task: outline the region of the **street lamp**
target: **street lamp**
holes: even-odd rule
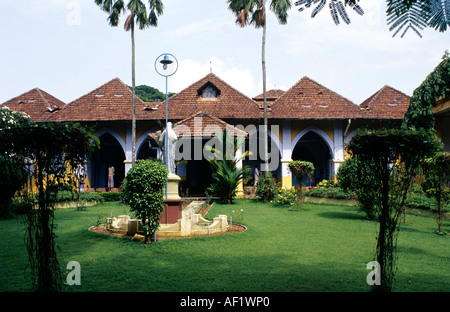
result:
[[[174,75],[178,68],[178,62],[176,58],[172,54],[168,53],[163,53],[156,59],[155,64],[155,69],[158,74],[166,78],[166,115],[165,119],[166,125],[166,129],[167,131],[168,117],[168,77]],[[165,156],[166,166],[167,168],[168,152],[168,136],[166,132],[165,141]],[[166,200],[168,197],[168,184],[166,184]],[[162,70],[161,68],[162,65]]]

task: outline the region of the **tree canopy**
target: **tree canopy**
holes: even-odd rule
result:
[[[136,94],[139,98],[145,102],[161,102],[165,100],[165,94],[157,89],[153,87],[146,85],[139,85],[141,86],[136,86],[135,90]],[[168,97],[170,97],[174,95],[176,93],[168,93]],[[129,87],[130,89],[133,87]]]
[[[432,109],[440,98],[444,98],[450,95],[450,58],[448,52],[446,52],[441,63],[436,67],[434,71],[430,73],[419,87],[415,89],[410,100],[410,104],[404,118],[403,123],[403,128],[413,128],[417,129],[421,128],[427,130],[434,129],[434,116],[432,112]]]

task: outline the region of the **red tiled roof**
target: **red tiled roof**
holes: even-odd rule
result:
[[[304,77],[287,91],[271,106],[269,118],[304,119],[324,119],[347,118],[355,117],[360,111],[360,107],[342,96],[307,77]]]
[[[128,86],[122,82],[119,78],[115,78],[94,90],[68,104],[53,117],[51,121],[100,121],[123,120],[132,120],[132,92]],[[136,120],[151,119],[154,113],[151,109],[156,103],[146,103],[136,96]]]
[[[225,128],[230,135],[241,136],[247,136],[247,132],[246,132],[231,125],[218,118],[212,116],[204,112],[200,111],[193,115],[174,124],[173,129],[178,137],[214,137],[216,131],[222,132]],[[148,135],[155,140],[160,136],[161,130],[156,131],[151,133]]]
[[[361,111],[358,117],[362,118],[381,119],[403,119],[404,115],[409,107],[410,97],[403,93],[391,87],[386,85],[370,97],[360,104]]]
[[[231,134],[238,136],[245,136],[248,134],[243,130],[241,130],[229,124],[218,118],[212,116],[202,111],[197,113],[192,116],[180,121],[175,124],[173,128],[177,135],[186,135],[186,133],[182,133],[182,129],[181,126],[185,126],[189,129],[191,136],[206,136],[211,137],[215,136],[215,133],[217,130],[222,132],[225,129]]]
[[[37,88],[35,88],[6,102],[0,105],[8,107],[12,110],[25,113],[29,115],[34,121],[39,122],[44,122],[48,120],[55,112],[61,108],[66,105],[65,103],[46,92]]]
[[[273,89],[266,91],[266,99],[270,99],[273,100],[277,99],[282,95],[286,92],[285,91],[280,89]],[[254,100],[263,100],[263,93],[260,94],[260,95],[253,97]]]
[[[232,87],[215,75],[211,73],[168,99],[168,113],[169,119],[185,119],[200,111],[204,112],[214,117],[223,119],[242,118],[250,119],[263,117],[263,113],[256,102]],[[219,91],[216,98],[202,98],[201,91],[206,85],[210,86]],[[165,119],[165,102],[161,102],[157,107],[155,119]]]

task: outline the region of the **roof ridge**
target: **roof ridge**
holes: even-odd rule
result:
[[[410,96],[399,90],[389,85],[385,84],[385,85],[361,103],[360,102],[360,106],[367,102],[367,103],[364,108],[369,109],[373,103],[377,100],[384,91],[389,88],[390,89],[403,95],[407,97],[411,97]]]
[[[10,102],[27,94],[35,90],[39,89],[40,88],[37,87],[33,88],[29,90],[22,93],[21,94],[11,98],[8,100],[0,104],[0,106],[2,106],[8,102]]]
[[[352,105],[358,106],[358,105],[354,103],[354,102],[333,90],[314,80],[307,76],[304,76],[298,81],[275,101],[271,106],[271,108],[274,108],[279,101],[288,96],[290,92],[296,88],[299,84],[305,81],[309,81],[313,83],[331,93],[343,99],[349,103],[350,104],[354,104]]]
[[[226,82],[214,73],[210,72],[210,73],[206,74],[203,78],[199,79],[180,91],[174,95],[169,99],[175,99],[181,94],[196,84],[206,80],[205,85],[208,81],[209,82],[213,83],[216,87],[220,89],[219,87],[210,80],[209,81],[209,77],[212,77],[218,80],[227,87],[238,93],[240,95],[246,98],[258,107],[259,107],[258,103],[251,98],[235,88]]]

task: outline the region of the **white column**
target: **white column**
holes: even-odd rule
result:
[[[124,160],[125,166],[125,176],[129,170],[132,166],[132,127],[131,122],[127,122],[126,127],[126,132],[125,151],[125,162]]]
[[[281,160],[282,172],[281,177],[282,175],[282,188],[292,188],[292,175],[287,165],[292,161],[292,153],[291,130],[291,121],[285,119],[282,123],[282,148],[281,155],[282,159]]]
[[[240,181],[237,188],[237,196],[238,198],[242,198],[244,197],[243,180],[240,180]],[[245,144],[244,144],[236,150],[235,159],[236,160],[240,158],[243,155],[245,147]],[[237,162],[236,166],[238,169],[242,169],[243,167],[243,159],[241,159]]]
[[[336,177],[339,167],[344,161],[344,147],[343,128],[343,124],[342,120],[335,120],[334,123],[334,142],[332,166],[332,177]]]

